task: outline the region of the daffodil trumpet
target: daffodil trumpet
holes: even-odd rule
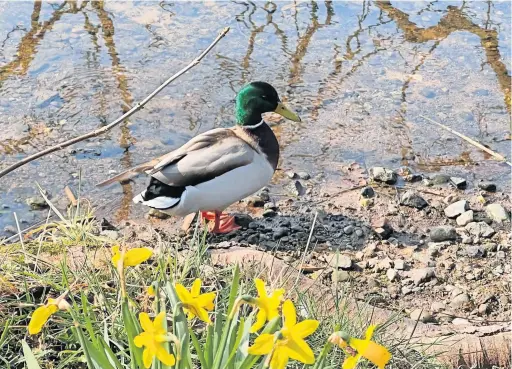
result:
[[[366,335],[364,340],[351,337],[348,333],[341,331],[333,333],[329,338],[329,342],[337,345],[349,354],[342,365],[342,369],[351,369],[355,368],[360,358],[363,357],[371,362],[380,369],[384,369],[385,366],[391,358],[391,353],[383,346],[371,340],[376,326],[371,324],[366,331]]]
[[[55,299],[49,298],[46,304],[37,308],[33,313],[30,321],[28,327],[29,334],[34,335],[40,333],[42,328],[53,314],[60,310],[68,311],[71,309],[71,305],[66,301],[66,297],[69,292],[68,290]]]

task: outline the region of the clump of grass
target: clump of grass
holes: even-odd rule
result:
[[[133,336],[142,332],[135,312],[166,312],[170,319],[169,328],[186,348],[180,348],[171,343],[166,346],[177,356],[181,356],[175,367],[230,368],[247,368],[264,365],[264,358],[248,358],[247,347],[255,338],[247,332],[254,318],[254,309],[243,304],[232,323],[228,318],[236,297],[255,294],[253,282],[254,271],[240,271],[233,266],[216,267],[211,264],[205,235],[197,225],[186,255],[161,239],[153,245],[154,256],[143,264],[120,272],[110,261],[110,252],[103,253],[103,263],[86,262],[79,268],[69,268],[70,261],[65,253],[61,261],[57,264],[46,261],[40,247],[34,253],[32,248],[18,249],[2,261],[3,274],[0,283],[0,367],[16,369],[27,368],[58,369],[107,368],[124,369],[140,367],[140,352],[133,345]],[[372,308],[368,303],[357,304],[357,312],[352,311],[354,295],[348,290],[339,292],[333,313],[327,317],[322,311],[317,298],[308,292],[298,293],[295,302],[300,320],[315,319],[321,321],[319,328],[307,339],[317,358],[323,355],[322,368],[340,367],[347,354],[344,350],[330,347],[326,355],[326,341],[334,331],[341,330],[354,337],[362,337],[371,318]],[[403,318],[397,314],[381,324],[374,337],[390,349],[393,357],[387,368],[438,368],[435,358],[424,354],[424,347],[410,342],[387,328]],[[212,316],[213,325],[207,325],[195,319],[188,326],[183,318],[173,285],[179,282],[188,287],[196,277],[202,279],[204,290],[217,292],[216,309]],[[52,238],[66,249],[78,242],[87,247],[104,246],[104,241],[98,238],[92,213],[86,212],[88,221],[72,212],[58,219],[51,235],[43,230],[39,236]],[[56,312],[38,335],[28,335],[27,326],[35,309],[45,303],[49,297],[55,298],[65,293],[72,310]],[[280,324],[274,321],[267,324],[266,332],[274,332]],[[155,286],[158,292],[156,297],[148,296],[147,289],[150,285]],[[301,363],[290,361],[288,367],[293,368],[305,367]],[[358,368],[371,368],[369,362],[360,360]],[[168,368],[156,361],[153,368]],[[223,344],[226,354],[217,355]],[[205,352],[212,356],[205,359]]]

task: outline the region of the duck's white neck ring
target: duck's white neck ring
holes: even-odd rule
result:
[[[260,122],[254,125],[247,125],[243,126],[244,128],[251,129],[255,129],[261,126],[264,122],[263,118]]]

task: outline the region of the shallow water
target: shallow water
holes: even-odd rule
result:
[[[107,134],[37,160],[0,179],[0,230],[14,223],[13,210],[28,225],[46,216],[46,212],[30,211],[24,200],[37,193],[36,182],[49,191],[57,203],[64,202],[63,187],[69,185],[76,190],[79,184],[78,171],[82,168],[81,193],[99,206],[111,204],[109,217],[118,220],[142,214],[140,208],[131,206],[131,197],[144,186],[144,178],[137,179],[136,183],[99,190],[93,185],[124,169],[180,146],[193,136],[210,128],[233,125],[233,100],[237,90],[252,79],[272,82],[288,105],[299,112],[304,122],[300,124],[273,120],[283,150],[280,168],[326,175],[324,185],[344,187],[341,166],[356,161],[365,166],[381,165],[396,168],[404,164],[421,173],[444,173],[466,177],[472,183],[483,178],[497,182],[502,191],[510,191],[510,168],[448,133],[426,122],[420,115],[427,116],[510,156],[510,58],[511,9],[509,2],[316,2],[312,1],[278,2],[227,1],[185,2],[0,2],[0,160],[1,168],[48,146],[110,123],[156,88],[163,80],[186,65],[211,42],[225,25],[232,29],[203,62],[166,89],[127,122]],[[279,171],[274,183],[281,184],[283,176]]]

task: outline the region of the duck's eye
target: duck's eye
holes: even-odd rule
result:
[[[262,95],[261,98],[265,99],[268,97],[266,95]]]

